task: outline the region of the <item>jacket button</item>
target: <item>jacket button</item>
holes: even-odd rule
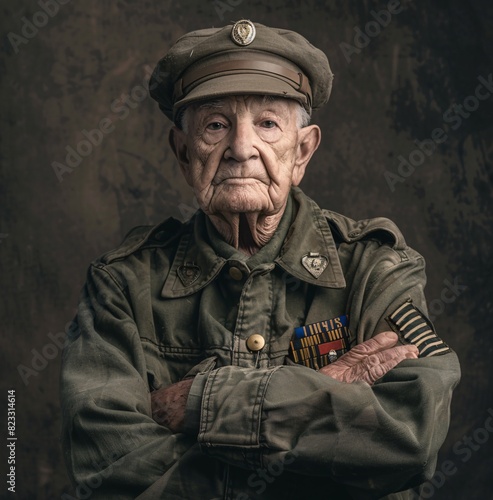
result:
[[[253,352],[257,352],[261,350],[265,345],[265,339],[259,334],[253,334],[246,340],[246,344],[248,349]]]
[[[242,280],[243,276],[243,274],[241,270],[239,268],[235,267],[230,267],[229,272],[230,277],[235,280],[238,281]]]

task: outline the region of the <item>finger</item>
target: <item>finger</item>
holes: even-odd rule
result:
[[[391,359],[396,358],[400,360],[407,358],[417,358],[419,353],[418,349],[414,345],[410,344],[383,348],[380,343],[381,349],[375,351],[363,350],[360,348],[366,344],[367,350],[371,340],[372,341],[393,343],[397,336],[392,332],[385,332],[365,342],[356,346],[328,366],[334,367],[327,371],[337,370],[341,368],[348,370],[353,370],[359,366],[363,366],[363,373],[371,366],[387,362]],[[357,372],[351,371],[351,375]],[[387,333],[391,333],[393,335],[386,335]],[[387,338],[382,338],[384,334]]]
[[[383,332],[362,343],[355,346],[348,352],[339,358],[335,363],[343,364],[346,366],[350,367],[364,360],[367,356],[393,348],[397,342],[398,336],[393,332]]]
[[[401,346],[392,350],[394,351],[390,356],[386,356],[383,361],[378,362],[374,361],[379,358],[383,352],[376,355],[372,355],[368,360],[368,368],[365,375],[363,376],[363,380],[372,385],[400,363],[406,359],[417,358],[417,354],[407,348],[409,346]]]
[[[397,342],[398,338],[397,334],[393,332],[389,331],[387,332],[383,332],[376,335],[372,338],[353,347],[350,352],[354,352],[356,354],[368,355],[379,352],[383,350],[391,348],[395,346]]]
[[[374,357],[378,360],[380,364],[388,361],[395,358],[403,359],[410,358],[415,358],[418,356],[419,352],[416,346],[410,344],[408,345],[400,345],[374,354],[369,357]],[[372,364],[377,364],[376,362]]]

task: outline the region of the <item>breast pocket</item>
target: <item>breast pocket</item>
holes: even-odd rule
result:
[[[143,341],[143,348],[146,361],[148,382],[151,391],[164,387],[181,380],[206,358],[206,353],[202,350],[198,348],[177,347],[161,345],[157,345],[149,341]]]

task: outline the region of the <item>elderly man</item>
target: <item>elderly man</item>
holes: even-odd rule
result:
[[[136,228],[119,247],[92,264],[64,358],[62,375],[63,445],[70,474],[81,498],[200,499],[409,498],[405,491],[431,477],[447,430],[451,394],[460,377],[457,357],[437,335],[426,316],[424,259],[407,245],[394,223],[382,218],[357,222],[320,208],[297,188],[320,141],[320,128],[309,124],[311,111],[327,102],[333,78],[326,56],[298,34],[241,20],[232,26],[193,32],[181,37],[159,63],[150,82],[151,94],[174,124],[169,136],[171,147],[201,209],[184,225],[171,218],[154,228]]]

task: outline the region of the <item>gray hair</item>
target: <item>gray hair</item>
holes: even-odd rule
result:
[[[189,116],[191,106],[185,106],[178,111],[175,122],[176,126],[188,134]],[[309,125],[311,120],[311,117],[307,110],[298,102],[297,111],[297,118],[296,120],[298,128],[303,128]],[[218,108],[222,107],[223,103],[222,99],[216,99],[205,102],[199,105],[198,108]],[[267,95],[264,98],[264,102],[271,102],[275,100],[279,100],[283,98]]]

